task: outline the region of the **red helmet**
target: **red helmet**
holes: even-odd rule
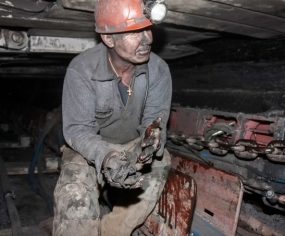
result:
[[[152,25],[152,23],[144,14],[144,5],[142,0],[95,0],[95,18],[96,32],[101,33],[116,33],[125,32],[142,29]]]

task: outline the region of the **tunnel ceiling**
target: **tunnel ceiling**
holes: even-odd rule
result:
[[[281,0],[218,0],[214,1],[208,0],[177,0],[173,1],[165,0],[168,7],[168,13],[164,23],[153,27],[154,39],[153,51],[165,59],[179,67],[179,59],[183,58],[182,66],[186,63],[190,67],[196,64],[245,61],[269,59],[283,60],[285,54],[284,44],[285,26],[285,2]],[[94,32],[94,18],[93,14],[94,0],[0,0],[0,78],[13,78],[62,79],[67,65],[76,54],[93,46],[99,42]]]
[[[284,37],[285,33],[285,2],[281,0],[198,0],[191,1],[187,0],[165,0],[169,10],[166,18],[164,24],[158,26],[155,31],[160,40],[160,44],[155,46],[158,53],[165,59],[174,59],[196,54],[204,50],[194,44],[201,42],[217,38],[225,37],[225,35],[233,35],[241,37],[259,39],[279,39]],[[55,1],[51,0],[0,0],[0,51],[2,54],[7,52],[26,53],[54,53],[58,54],[69,53],[77,53],[91,47],[98,42],[94,34],[94,21],[93,16],[94,0],[59,0]]]

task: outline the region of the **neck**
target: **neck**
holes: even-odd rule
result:
[[[118,78],[121,78],[123,83],[129,85],[133,77],[135,69],[135,65],[131,63],[127,62],[123,60],[115,54],[113,53],[108,53],[108,56],[111,68]]]

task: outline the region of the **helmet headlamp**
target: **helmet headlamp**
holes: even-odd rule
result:
[[[167,12],[167,8],[164,2],[164,0],[145,0],[145,5],[144,12],[147,18],[151,20],[151,22],[155,23],[156,24],[160,23],[165,19]]]

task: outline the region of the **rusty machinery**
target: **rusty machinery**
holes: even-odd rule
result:
[[[169,148],[192,154],[191,157],[197,158],[211,166],[240,176],[245,187],[245,190],[251,193],[256,193],[262,197],[263,201],[266,205],[280,210],[285,211],[285,140],[284,134],[285,118],[283,112],[278,111],[260,114],[254,114],[232,113],[203,109],[198,109],[178,107],[174,107],[172,111],[169,126],[168,144]]]

